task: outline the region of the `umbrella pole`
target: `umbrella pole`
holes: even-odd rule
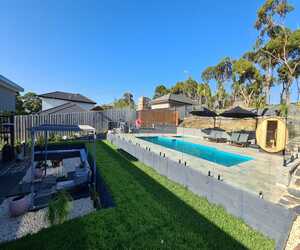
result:
[[[47,161],[48,147],[48,133],[49,132],[45,131],[45,175],[46,177],[47,169]]]
[[[93,139],[94,137],[93,144],[93,160],[94,176],[94,180],[93,180],[95,188],[96,188],[96,133],[94,130],[94,132]]]
[[[35,172],[34,157],[35,153],[34,155],[35,139],[35,134],[33,130],[31,132],[31,139],[32,143],[31,148],[32,146],[31,151],[31,206],[33,206],[33,202],[34,188],[34,178]]]

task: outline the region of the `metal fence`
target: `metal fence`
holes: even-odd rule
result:
[[[15,136],[16,140],[21,141],[27,141],[30,137],[30,128],[43,124],[51,124],[80,125],[89,125],[95,128],[97,133],[101,133],[108,129],[108,122],[117,122],[121,121],[130,123],[134,122],[136,115],[136,111],[132,109],[126,108],[124,109],[112,109],[98,112],[94,111],[73,113],[66,113],[46,115],[27,115],[15,116],[14,121],[14,128]],[[68,135],[65,133],[61,133],[60,131],[60,135]]]
[[[14,120],[13,115],[0,115],[0,147],[6,143],[10,143],[12,146],[14,143],[14,128],[13,130]]]

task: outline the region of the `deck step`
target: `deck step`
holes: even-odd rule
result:
[[[296,187],[292,185],[288,188],[288,193],[294,196],[295,196],[295,197],[300,199],[300,189],[299,189]]]

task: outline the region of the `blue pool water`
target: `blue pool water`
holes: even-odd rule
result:
[[[163,146],[171,149],[198,157],[202,159],[222,165],[226,167],[231,167],[238,164],[252,160],[253,158],[246,156],[227,152],[219,150],[213,147],[193,143],[185,141],[179,139],[157,136],[151,137],[139,137],[139,138],[149,142]]]

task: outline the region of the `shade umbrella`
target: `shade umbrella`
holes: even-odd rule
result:
[[[198,116],[209,117],[215,117],[218,115],[213,111],[209,110],[208,108],[202,107],[202,108],[195,110],[191,111],[190,114]]]
[[[215,117],[218,116],[217,113],[207,108],[203,107],[200,108],[196,110],[191,111],[190,114],[197,116],[206,117],[212,117],[214,120],[214,128],[215,126]]]
[[[237,106],[220,114],[220,116],[232,118],[253,118],[257,117],[257,114],[251,111],[244,109],[239,106]]]

